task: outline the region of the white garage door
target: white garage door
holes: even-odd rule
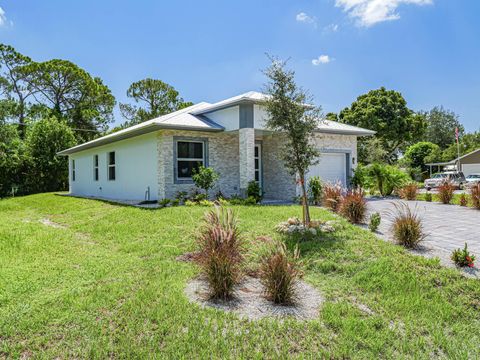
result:
[[[462,164],[462,170],[465,176],[467,176],[471,174],[480,174],[480,164]]]
[[[319,176],[323,182],[329,182],[333,184],[339,182],[344,186],[346,186],[346,153],[323,153],[320,155],[320,159],[319,163],[311,167],[307,175],[307,182],[309,177],[315,176]]]

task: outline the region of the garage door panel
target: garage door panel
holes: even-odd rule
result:
[[[307,175],[307,179],[314,176],[319,176],[324,182],[328,182],[332,183],[341,182],[344,187],[346,184],[346,153],[322,153],[317,164],[311,167]]]
[[[462,170],[465,176],[467,176],[471,174],[480,174],[480,164],[462,164]]]

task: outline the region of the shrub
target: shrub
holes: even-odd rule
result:
[[[340,206],[340,211],[341,215],[348,219],[352,223],[357,224],[363,222],[365,218],[367,207],[366,201],[363,194],[362,190],[354,190],[348,192],[342,199]]]
[[[418,193],[418,187],[416,183],[410,183],[400,188],[398,192],[400,197],[403,199],[408,200],[416,200]]]
[[[158,202],[161,207],[166,207],[170,204],[171,200],[167,198],[165,198],[158,201]]]
[[[179,201],[179,203],[183,203],[187,200],[188,196],[187,192],[183,191],[178,191],[176,194],[175,199]]]
[[[467,243],[465,243],[465,245],[463,249],[457,249],[452,252],[451,258],[457,266],[462,267],[468,266],[469,267],[474,267],[474,264],[475,256],[470,254],[467,247]]]
[[[326,184],[324,185],[322,202],[324,206],[335,212],[339,210],[340,206],[342,193],[342,189],[340,185],[338,184],[333,185],[331,184]]]
[[[423,231],[423,225],[421,220],[415,211],[412,211],[406,203],[402,203],[394,205],[396,209],[393,218],[392,231],[394,239],[397,243],[411,249],[416,248],[420,242],[424,240],[426,236]]]
[[[174,199],[172,200],[171,201],[171,206],[179,206],[180,204],[180,203],[179,199]]]
[[[369,182],[375,186],[382,196],[387,196],[391,195],[393,191],[399,189],[406,183],[411,180],[408,174],[403,171],[396,166],[386,165],[378,163],[375,163],[368,166],[365,171],[367,175],[370,179]]]
[[[259,272],[260,280],[265,289],[264,290],[267,298],[277,304],[283,304],[285,305],[294,303],[298,296],[297,291],[297,284],[300,274],[298,262],[299,255],[297,247],[293,256],[289,258],[285,243],[277,242],[272,248],[262,261]]]
[[[370,215],[369,228],[371,232],[376,232],[381,222],[381,217],[380,213],[376,212]]]
[[[216,208],[206,213],[204,219],[205,223],[200,234],[197,239],[199,249],[198,262],[201,267],[209,285],[211,298],[220,299],[228,299],[233,295],[234,287],[241,279],[241,265],[243,261],[243,255],[244,247],[237,224],[237,218],[231,209],[225,209],[221,207],[214,207]]]
[[[480,210],[480,183],[472,186],[470,190],[470,194],[472,203],[475,208]]]
[[[432,194],[430,192],[426,192],[425,195],[425,201],[430,202],[432,202]]]
[[[468,199],[466,195],[467,194],[462,193],[460,196],[459,201],[460,206],[466,207],[468,204]]]
[[[454,194],[455,187],[454,186],[451,182],[445,181],[438,188],[438,194],[440,201],[444,204],[450,204],[453,198]]]
[[[255,203],[257,203],[261,201],[263,196],[262,193],[259,183],[253,180],[249,182],[247,188],[247,198],[253,198],[255,199]]]
[[[193,172],[192,179],[196,186],[204,190],[207,198],[208,198],[208,192],[215,184],[219,177],[219,175],[213,168],[201,166],[197,169],[194,169]]]
[[[312,176],[308,181],[308,190],[310,199],[312,203],[312,204],[317,205],[321,204],[322,194],[322,182],[320,177],[318,176]]]

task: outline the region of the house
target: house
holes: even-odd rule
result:
[[[430,176],[435,168],[435,167],[439,170],[441,166],[444,170],[454,170],[458,169],[463,172],[466,177],[472,174],[480,174],[480,148],[475,150],[457,158],[448,162],[425,164],[430,167]]]
[[[127,200],[154,200],[174,197],[180,191],[193,190],[192,171],[199,163],[213,168],[221,175],[213,192],[220,191],[226,196],[245,195],[248,183],[253,180],[259,183],[267,200],[291,200],[298,192],[294,177],[288,174],[281,158],[282,135],[265,129],[266,112],[262,106],[265,95],[257,92],[249,92],[212,104],[203,102],[122,130],[60,152],[69,157],[69,186],[71,195]],[[321,154],[318,164],[311,167],[308,176],[319,175],[324,181],[339,182],[346,186],[357,162],[357,137],[374,135],[373,131],[331,121],[320,122],[314,140]]]

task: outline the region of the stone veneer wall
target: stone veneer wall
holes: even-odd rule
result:
[[[326,149],[349,150],[351,151],[350,164],[351,169],[355,168],[357,164],[357,136],[353,135],[341,135],[335,134],[317,133],[315,136],[315,141],[317,146],[319,150]],[[352,159],[355,159],[354,163],[352,163]],[[351,176],[353,174],[347,174],[347,176]]]
[[[239,141],[239,163],[240,185],[240,195],[244,197],[246,196],[248,184],[250,181],[255,180],[255,163],[254,159],[255,141],[255,130],[252,128],[241,128],[238,133]]]
[[[158,165],[159,199],[166,198],[173,199],[178,191],[185,191],[189,192],[195,187],[194,184],[175,184],[174,177],[174,161],[173,157],[174,147],[174,137],[199,138],[204,138],[208,139],[207,153],[208,161],[208,165],[217,171],[220,175],[217,185],[210,192],[212,196],[219,190],[227,196],[231,196],[235,194],[239,194],[239,142],[237,133],[224,133],[189,131],[174,131],[167,130],[159,132],[158,137]]]
[[[266,199],[279,200],[292,200],[296,194],[296,190],[295,177],[290,175],[284,165],[284,162],[281,155],[282,149],[284,143],[281,136],[277,134],[265,135],[260,139],[262,143],[263,176],[264,192],[264,196]]]

